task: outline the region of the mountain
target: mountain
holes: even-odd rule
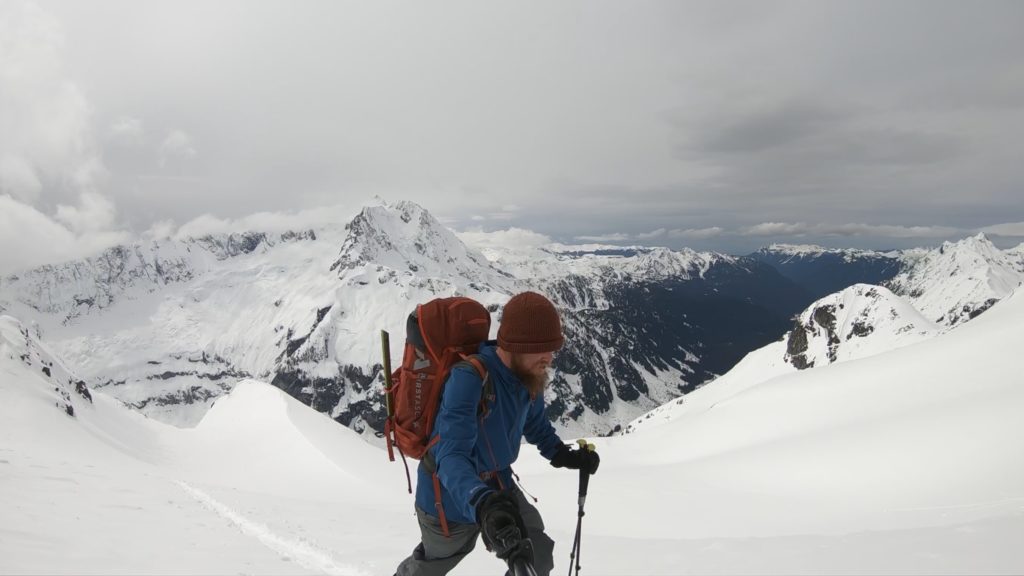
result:
[[[180,241],[162,240],[112,248],[93,258],[35,269],[0,281],[0,310],[34,320],[51,346],[94,388],[110,387],[119,399],[144,412],[181,425],[195,425],[212,401],[242,378],[272,369],[277,354],[274,327],[302,321],[306,302],[300,301],[299,312],[281,303],[285,291],[276,281],[313,283],[286,291],[291,298],[302,298],[307,288],[318,294],[328,288],[315,285],[316,274],[303,273],[302,266],[318,256],[314,247],[320,246],[313,232],[301,231],[273,235],[255,232],[204,237]],[[300,273],[285,280],[278,275],[285,267]]]
[[[784,330],[787,316],[796,308],[795,287],[766,266],[744,259],[686,250],[642,249],[628,255],[601,253],[580,247],[471,249],[417,204],[403,203],[367,207],[348,225],[340,253],[331,266],[339,282],[334,303],[317,310],[317,322],[308,332],[294,335],[272,382],[297,397],[358,430],[381,430],[383,422],[375,332],[381,327],[390,328],[400,343],[405,317],[419,302],[460,293],[480,300],[493,314],[492,338],[496,333],[504,303],[517,292],[534,289],[548,295],[561,310],[567,344],[556,357],[548,401],[548,415],[567,434],[607,433],[625,421],[724,372],[748,350],[772,339]],[[372,335],[355,342],[353,334]]]
[[[750,257],[773,266],[784,276],[807,290],[816,298],[831,294],[858,283],[878,285],[892,278],[902,269],[903,263],[898,252],[881,252],[851,249],[831,249],[809,245],[774,244],[752,253]]]
[[[738,368],[667,406],[633,434],[592,439],[604,463],[589,484],[581,563],[598,573],[667,575],[681,573],[804,574],[808,573],[1015,574],[1024,563],[1019,541],[1024,534],[1024,459],[1024,390],[1020,385],[1019,351],[1024,347],[1024,300],[1017,290],[976,319],[916,344],[863,358],[784,373],[743,387],[738,370],[762,351],[753,352]],[[5,573],[389,574],[420,540],[402,466],[349,430],[267,383],[244,378],[218,399],[195,428],[181,429],[147,418],[108,396],[111,387],[94,391],[92,404],[74,397],[76,417],[70,417],[49,392],[53,383],[35,360],[62,364],[30,326],[4,319],[0,352],[0,554]],[[553,467],[528,445],[515,466],[524,487],[536,496],[548,532],[556,542],[555,571],[564,571],[578,519],[578,474]],[[459,566],[469,574],[499,574],[506,566],[480,547]],[[29,366],[20,356],[32,346],[40,352]]]
[[[96,258],[38,269],[0,281],[0,309],[37,321],[43,336],[87,382],[153,417],[182,426],[195,426],[216,399],[246,377],[269,380],[301,401],[366,435],[382,429],[380,328],[391,330],[394,344],[400,345],[407,315],[420,303],[435,297],[462,294],[478,299],[493,313],[495,335],[504,303],[515,293],[532,288],[550,296],[562,312],[568,344],[555,360],[548,414],[567,435],[607,433],[623,423],[724,373],[749,351],[774,340],[786,331],[791,315],[802,309],[809,296],[769,266],[751,259],[695,251],[642,248],[620,251],[557,245],[525,252],[512,247],[487,253],[467,245],[416,203],[366,205],[346,226],[273,234],[258,232],[146,243],[112,249]]]
[[[859,284],[818,300],[794,318],[790,331],[777,341],[751,352],[726,374],[697,391],[656,409],[629,424],[625,431],[632,432],[668,416],[673,417],[679,413],[679,406],[686,406],[685,410],[707,408],[723,398],[779,376],[813,368],[819,369],[832,364],[856,360],[891,351],[935,337],[944,331],[941,327],[923,317],[910,303],[883,287]]]
[[[886,284],[895,292],[908,298],[911,303],[927,317],[938,323],[948,326],[955,326],[975,317],[1006,296],[1024,281],[1019,259],[1009,252],[1003,252],[991,243],[983,233],[955,242],[946,242],[935,250],[907,252],[904,256],[908,263],[905,269]]]
[[[940,332],[940,327],[927,319],[909,303],[883,287],[858,284],[814,303],[795,320],[794,327],[785,337],[787,361],[799,370],[869,356],[898,348],[934,336]]]

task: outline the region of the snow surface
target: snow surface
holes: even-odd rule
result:
[[[688,409],[662,424],[619,437],[592,439],[602,456],[602,468],[592,481],[583,526],[582,564],[586,574],[1013,573],[1024,572],[1024,421],[1024,385],[1018,352],[1024,347],[1024,293],[1015,293],[958,329],[892,351],[795,373],[767,361],[779,374],[751,385],[732,386],[767,348],[751,354],[736,370],[685,398]],[[96,391],[94,405],[75,399],[76,418],[54,405],[50,382],[21,358],[35,337],[12,319],[5,319],[0,356],[0,573],[390,574],[419,540],[402,467],[347,429],[266,384],[248,379],[218,401],[197,427],[184,430],[150,420]],[[555,544],[556,570],[565,570],[576,517],[575,474],[551,468],[530,448],[516,467],[527,489],[536,496]],[[503,565],[479,547],[453,574],[502,573]]]

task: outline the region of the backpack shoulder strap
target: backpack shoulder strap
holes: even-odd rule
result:
[[[482,379],[482,387],[480,403],[478,409],[478,415],[485,417],[490,413],[487,404],[488,399],[492,398],[494,394],[493,384],[485,364],[479,355],[471,355],[469,356],[464,356],[462,360],[452,365],[451,371],[460,368],[470,368]],[[433,451],[429,449],[435,441],[431,441],[431,444],[425,453],[421,462],[425,467],[427,471],[432,474],[436,473],[436,462]]]
[[[482,357],[478,354],[463,356],[463,360],[455,364],[452,369],[459,367],[472,367],[481,379],[482,383],[480,410],[485,418],[489,414],[489,409],[486,402],[494,396],[494,388],[490,376]]]

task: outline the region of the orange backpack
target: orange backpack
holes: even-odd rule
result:
[[[384,354],[385,391],[388,416],[384,424],[389,460],[394,461],[394,447],[398,448],[409,478],[406,456],[421,460],[428,449],[444,385],[452,368],[460,362],[470,362],[482,379],[486,380],[486,368],[476,354],[480,344],[488,338],[491,320],[489,312],[477,301],[464,297],[437,298],[421,305],[408,318],[406,329],[407,333],[402,365],[391,373],[389,337],[387,331],[381,331]]]

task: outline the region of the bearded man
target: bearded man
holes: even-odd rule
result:
[[[512,465],[518,458],[522,437],[535,446],[554,467],[596,472],[600,459],[595,451],[571,449],[559,438],[545,414],[544,393],[553,356],[564,343],[559,315],[553,304],[541,294],[526,291],[511,298],[504,309],[496,340],[483,343],[476,358],[481,361],[487,374],[483,379],[470,362],[456,364],[446,382],[429,449],[419,465],[415,507],[422,540],[397,569],[398,576],[439,576],[447,573],[475,548],[477,536],[482,534],[486,547],[505,561],[522,560],[532,564],[538,576],[545,576],[553,569],[553,541],[545,532],[540,512],[529,502],[513,480]]]

